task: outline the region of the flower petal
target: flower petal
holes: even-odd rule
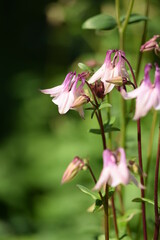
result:
[[[143,90],[143,86],[141,85],[140,87],[132,91],[128,92],[127,92],[122,88],[121,87],[121,91],[120,91],[123,98],[126,99],[126,100],[135,98],[139,95],[140,95]],[[143,82],[142,84],[144,84]]]
[[[110,175],[110,173],[109,168],[104,168],[102,171],[98,181],[93,189],[96,190],[100,190],[104,184],[106,184],[108,182]]]
[[[50,97],[57,96],[61,93],[61,92],[63,89],[63,84],[49,89],[40,90],[40,91],[45,94],[49,94],[52,96]]]
[[[153,106],[154,100],[155,102],[155,96],[151,93],[153,93],[153,89],[149,89],[147,90],[142,94],[137,97],[136,102],[136,109],[135,113],[134,120],[136,120],[146,115],[148,112]]]
[[[51,100],[56,104],[57,106],[58,104],[58,109],[60,114],[65,114],[71,107],[74,101],[74,95],[71,91],[69,92],[63,92],[63,94],[62,94],[57,97]]]
[[[88,83],[91,84],[100,79],[101,79],[102,75],[103,76],[105,69],[105,62],[93,75],[89,80]]]

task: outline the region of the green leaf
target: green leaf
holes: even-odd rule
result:
[[[116,127],[111,127],[110,128],[106,128],[105,127],[104,132],[107,133],[114,131],[120,131],[120,129]],[[91,133],[100,135],[101,134],[101,130],[99,129],[90,129],[89,132]]]
[[[147,21],[148,19],[148,17],[138,14],[134,13],[132,14],[131,14],[129,19],[128,24],[131,24],[143,21]],[[121,16],[120,20],[121,22],[122,23],[123,23],[126,17],[127,16]]]
[[[133,202],[145,202],[150,204],[154,206],[154,201],[146,198],[136,198],[131,201]],[[158,208],[160,209],[160,204],[158,204]]]
[[[92,72],[95,71],[83,63],[78,63],[78,67],[84,71]]]
[[[100,110],[104,108],[111,107],[112,107],[112,105],[106,102],[102,102],[99,107]]]
[[[109,30],[113,29],[117,26],[117,22],[116,22],[115,18],[114,18],[111,16],[103,14],[99,14],[99,15],[94,16],[88,19],[83,23],[82,28],[85,29],[103,30]]]
[[[108,124],[113,125],[114,121],[115,123],[116,117],[115,116],[111,116],[110,120],[109,120]]]
[[[111,187],[110,187],[108,192],[108,196],[110,199],[113,195],[115,191],[115,188]]]
[[[84,193],[92,197],[92,199],[96,200],[100,197],[99,196],[97,192],[94,192],[83,186],[78,184],[77,187]]]
[[[120,129],[116,127],[111,127],[105,126],[104,128],[105,134],[107,132],[120,131]]]
[[[104,129],[104,132],[107,133],[114,131],[120,131],[120,129],[116,127],[113,127],[113,124],[115,120],[115,117],[112,117],[109,122],[108,122],[103,125]],[[101,134],[101,130],[99,129],[91,129],[88,131],[95,134],[99,134],[100,135]]]
[[[98,236],[98,240],[105,240],[105,235],[103,234],[104,235],[100,235]]]
[[[125,214],[122,216],[118,218],[118,222],[121,223],[125,223],[125,224],[131,220],[134,216],[141,213],[141,210],[139,209],[131,209],[127,210]]]
[[[121,240],[128,236],[127,234],[124,234],[118,239]]]
[[[94,212],[99,211],[103,205],[103,204],[102,200],[98,199],[96,199],[95,204],[93,211]]]

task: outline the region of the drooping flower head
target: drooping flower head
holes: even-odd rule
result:
[[[82,105],[88,101],[88,97],[84,94],[84,90],[83,89],[85,82],[85,74],[80,74],[77,76],[76,77],[76,73],[71,72],[69,73],[68,73],[63,83],[60,85],[49,89],[41,90],[42,93],[46,94],[50,94],[50,96],[54,98],[52,100],[57,106],[58,104],[58,110],[60,114],[64,114],[68,112],[71,109],[78,111],[81,117],[85,117],[84,116],[83,106]],[[79,86],[78,83],[80,80],[81,84]]]
[[[123,89],[121,91],[122,96],[126,99],[129,99],[136,98],[136,108],[134,118],[134,120],[136,120],[146,115],[151,108],[153,108],[156,110],[160,110],[160,69],[156,63],[155,78],[154,84],[152,84],[150,78],[149,73],[152,67],[152,65],[150,64],[146,64],[144,72],[145,72],[143,81],[141,85],[136,89],[128,93]]]
[[[123,148],[118,148],[116,152],[114,153],[107,149],[103,151],[103,169],[101,173],[98,181],[94,188],[96,190],[100,190],[107,182],[110,186],[115,187],[120,184],[126,185],[127,184],[131,181],[133,181],[137,186],[141,186],[140,185],[137,181],[130,173],[128,169],[126,159],[125,152]]]
[[[153,37],[144,44],[141,46],[140,51],[144,52],[145,51],[150,51],[154,50],[157,55],[160,51],[160,48],[158,43],[157,40],[158,39],[160,38],[160,35],[154,35]]]
[[[119,78],[121,79],[121,83],[123,78],[129,78],[129,76],[125,67],[125,61],[123,57],[125,57],[125,53],[123,51],[119,50],[108,50],[106,54],[106,56],[105,60],[103,64],[93,75],[89,80],[88,82],[91,84],[96,82],[96,81],[100,80],[103,82],[105,90],[104,93],[105,94],[109,93],[114,87],[116,83]],[[113,53],[114,53],[114,55],[113,59],[111,58]]]
[[[78,157],[76,156],[68,166],[66,170],[63,175],[61,183],[62,183],[62,184],[67,182],[71,180],[77,175],[80,170],[82,170],[85,165],[84,161]]]

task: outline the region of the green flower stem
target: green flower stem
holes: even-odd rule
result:
[[[129,18],[132,11],[133,6],[134,2],[134,0],[130,0],[129,6],[127,12],[125,20],[122,25],[122,33],[124,33],[128,24]]]
[[[148,149],[147,158],[146,171],[147,177],[145,183],[146,187],[147,185],[148,177],[150,166],[151,157],[152,151],[153,142],[155,129],[156,125],[157,115],[157,111],[154,111],[152,122],[151,130],[149,140]]]
[[[127,12],[126,17],[123,23],[121,25],[120,18],[120,4],[119,0],[116,0],[116,15],[118,27],[120,43],[118,44],[120,44],[119,48],[122,50],[124,50],[124,37],[127,26],[129,20],[130,14],[131,14],[134,2],[134,0],[130,0],[129,6]],[[126,103],[124,99],[122,97],[121,100],[121,148],[122,146],[125,150],[126,140],[126,107]]]
[[[119,0],[117,0],[115,1],[116,11],[116,16],[118,28],[119,30],[121,28],[120,15],[120,4]]]
[[[118,28],[120,40],[120,49],[123,50],[124,50],[124,36],[128,23],[130,15],[131,14],[134,2],[134,0],[130,0],[129,6],[127,12],[126,17],[123,23],[121,25],[120,18],[120,4],[119,0],[116,0],[116,15]]]
[[[157,156],[156,160],[155,175],[154,192],[154,205],[155,219],[155,223],[154,236],[154,240],[158,240],[159,235],[160,223],[160,213],[158,211],[158,177],[159,173],[160,157],[160,121],[159,124],[159,128],[158,145]]]
[[[138,80],[140,70],[141,66],[143,52],[139,51],[138,59],[137,64],[136,72],[135,76],[136,74],[136,79]],[[145,21],[144,24],[142,37],[141,41],[141,45],[143,45],[146,40],[147,30],[148,21]],[[146,0],[146,5],[145,16],[148,17],[149,15],[149,10],[150,0]]]

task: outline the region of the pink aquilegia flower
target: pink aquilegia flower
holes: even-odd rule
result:
[[[123,148],[118,148],[116,154],[112,153],[111,151],[107,149],[103,151],[103,169],[101,173],[98,181],[94,188],[96,190],[100,190],[107,182],[110,186],[115,187],[120,184],[126,185],[127,184],[131,181],[133,181],[137,186],[142,187],[137,181],[130,173],[127,166],[125,152]]]
[[[145,67],[145,72],[144,79],[141,85],[136,89],[128,93],[123,89],[121,89],[121,93],[122,95],[125,99],[129,99],[136,98],[136,109],[134,117],[134,120],[136,120],[146,115],[148,112],[152,107],[156,110],[160,110],[160,69],[156,63],[155,80],[154,84],[151,83],[149,73],[152,67],[152,65],[151,64],[147,64]]]
[[[76,156],[68,166],[66,170],[63,175],[61,183],[63,184],[64,183],[68,182],[74,178],[78,173],[78,172],[82,170],[85,165],[84,161],[78,157]]]
[[[129,76],[125,67],[125,61],[123,57],[125,57],[125,53],[123,51],[119,50],[108,50],[106,54],[106,56],[105,60],[103,64],[93,75],[89,80],[88,82],[91,84],[96,82],[96,81],[100,80],[103,82],[105,90],[104,93],[105,94],[109,93],[114,87],[115,86],[114,82],[115,80],[115,84],[120,77],[121,81],[121,83],[123,78],[128,79],[129,77]],[[115,54],[112,61],[111,56],[114,52]]]
[[[141,46],[140,51],[144,52],[145,51],[150,51],[154,50],[157,55],[160,51],[160,48],[158,43],[157,40],[158,39],[160,38],[160,35],[154,35],[153,37],[144,44]]]
[[[42,93],[46,94],[50,94],[50,96],[54,98],[52,100],[57,106],[58,104],[58,110],[60,114],[64,114],[68,112],[71,109],[73,109],[79,112],[80,115],[83,119],[84,115],[83,107],[82,105],[87,102],[89,98],[84,94],[84,90],[83,89],[85,82],[85,76],[83,73],[76,76],[76,73],[75,73],[72,72],[68,73],[63,83],[60,85],[49,89],[41,90]],[[81,81],[81,83],[78,87],[78,82]]]

